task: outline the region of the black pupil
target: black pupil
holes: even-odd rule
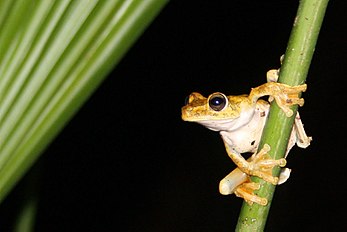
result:
[[[210,101],[209,99],[209,104],[212,109],[216,111],[219,111],[223,109],[226,103],[226,101],[224,97],[225,96],[218,95],[216,96],[211,97]]]
[[[220,97],[214,97],[211,102],[212,102],[213,105],[218,106],[222,104],[223,104],[224,99]]]

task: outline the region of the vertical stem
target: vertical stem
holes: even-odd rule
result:
[[[279,82],[291,85],[296,85],[303,84],[306,78],[314,51],[319,32],[328,2],[328,0],[301,0],[298,9],[289,40],[282,67],[280,73]],[[293,117],[288,118],[279,108],[274,101],[271,105],[269,117],[264,130],[259,148],[262,148],[264,144],[269,144],[271,148],[269,155],[275,159],[283,158],[285,153],[292,128],[295,115],[298,107],[293,107],[294,112]],[[258,178],[252,177],[252,180],[261,184],[261,188],[256,192],[259,196],[267,198],[269,202],[267,206],[262,206],[255,203],[251,206],[244,202],[240,213],[237,226],[235,231],[263,231],[265,226],[275,188],[275,186]],[[280,169],[274,170],[274,175],[278,176]]]

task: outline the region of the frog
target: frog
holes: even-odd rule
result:
[[[227,195],[234,193],[238,197],[242,197],[250,206],[254,203],[264,206],[268,204],[268,200],[255,194],[255,190],[260,189],[260,184],[252,181],[250,177],[255,176],[260,178],[275,185],[284,183],[289,178],[291,171],[289,168],[285,168],[286,164],[286,158],[291,148],[296,144],[298,147],[305,148],[309,146],[312,138],[306,135],[299,113],[296,113],[292,130],[288,144],[286,153],[284,158],[277,159],[273,159],[267,154],[271,148],[267,143],[258,151],[262,133],[268,117],[270,105],[271,101],[276,101],[277,104],[287,117],[293,116],[293,110],[290,108],[294,105],[303,106],[305,100],[299,96],[307,90],[307,84],[292,86],[277,82],[279,74],[279,69],[273,69],[267,72],[267,82],[257,87],[251,89],[250,94],[234,95],[226,96],[224,93],[218,92],[213,93],[206,97],[196,91],[190,94],[181,110],[181,116],[184,121],[193,122],[200,124],[213,131],[219,132],[224,143],[225,148],[228,155],[237,167],[224,178],[220,181],[219,188],[220,194]],[[282,169],[279,177],[273,176],[272,171],[277,165]],[[246,153],[252,153],[251,157],[246,160],[242,155]],[[268,100],[263,99],[264,96],[269,96]]]

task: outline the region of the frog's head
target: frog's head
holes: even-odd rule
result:
[[[194,92],[186,99],[186,105],[182,109],[182,119],[185,121],[196,122],[203,125],[208,128],[215,131],[228,130],[232,130],[237,128],[242,125],[245,125],[250,119],[253,114],[253,110],[250,110],[249,103],[247,96],[243,95],[237,96],[230,96],[228,97],[222,93],[218,92],[212,94],[207,98],[196,92]]]

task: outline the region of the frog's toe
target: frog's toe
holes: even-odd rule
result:
[[[268,172],[259,171],[255,171],[253,174],[253,175],[258,177],[274,185],[277,185],[279,181],[279,178],[277,177],[272,176],[272,173]]]
[[[242,198],[250,205],[251,205],[254,203],[256,203],[264,206],[267,205],[268,202],[266,198],[263,198],[258,196],[254,194],[254,190],[258,190],[260,188],[260,184],[259,183],[251,182],[246,182],[237,187],[235,191],[235,195]]]
[[[289,86],[286,88],[286,92],[289,94],[297,94],[303,92],[305,92],[307,89],[307,84],[303,84],[301,85],[293,86]]]

